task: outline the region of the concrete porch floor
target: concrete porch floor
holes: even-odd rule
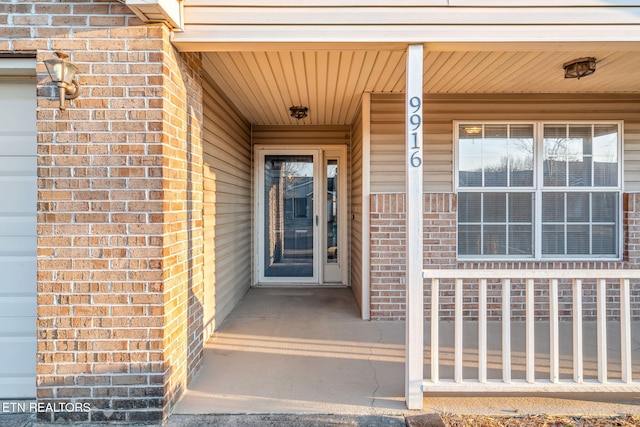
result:
[[[363,415],[414,415],[415,411],[407,411],[404,401],[404,322],[371,322],[361,320],[351,290],[342,288],[255,288],[250,290],[226,321],[205,345],[203,367],[175,409],[174,414],[340,414]],[[551,395],[433,395],[425,393],[423,412],[506,415],[525,414],[601,415],[640,414],[640,392],[632,394],[594,393]],[[634,361],[640,359],[639,348],[635,348]]]

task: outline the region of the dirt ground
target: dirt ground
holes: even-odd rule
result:
[[[447,427],[593,427],[636,427],[640,426],[640,416],[634,415],[630,415],[618,417],[607,417],[603,418],[589,417],[574,417],[540,416],[502,417],[441,415]]]

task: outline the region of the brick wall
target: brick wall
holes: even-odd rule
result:
[[[36,55],[38,66],[38,203],[37,210],[38,254],[38,314],[37,395],[42,403],[77,402],[92,404],[90,413],[41,413],[41,420],[156,420],[165,417],[199,364],[201,353],[201,326],[202,250],[201,217],[202,194],[200,129],[202,117],[199,55],[178,55],[169,44],[169,30],[161,25],[143,25],[124,5],[116,1],[13,1],[0,4],[0,53]],[[54,88],[41,61],[53,57],[53,50],[65,50],[79,67],[80,95],[65,111],[58,111]]]
[[[451,193],[424,194],[424,268],[495,269],[608,269],[637,268],[640,261],[640,194],[632,193],[625,194],[623,221],[625,250],[623,262],[456,262],[456,222],[457,202],[456,195]],[[371,238],[370,271],[371,315],[373,320],[404,320],[406,291],[404,282],[405,270],[405,259],[406,207],[404,194],[371,194]],[[442,320],[453,320],[454,312],[453,282],[441,281],[439,315]],[[525,285],[523,281],[512,280],[511,286],[512,304],[512,316],[516,319],[523,319],[525,310]],[[497,320],[501,318],[501,283],[488,281],[488,320]],[[471,320],[478,317],[478,299],[477,284],[464,282],[464,315]],[[583,285],[583,310],[586,318],[596,318],[596,284],[585,281]],[[548,318],[548,285],[544,283],[535,283],[536,303],[536,317],[541,319]],[[560,317],[567,320],[571,318],[571,283],[559,282]],[[608,314],[610,318],[617,318],[619,314],[619,296],[616,283],[610,281],[607,285]],[[633,283],[631,288],[633,317],[640,318],[640,283]],[[425,280],[425,317],[430,318],[430,283]]]
[[[370,265],[371,319],[395,320],[404,319],[406,293],[404,288],[406,240],[406,203],[404,194],[395,193],[393,194],[374,194],[370,196],[370,234],[371,238]],[[444,194],[428,193],[423,196],[423,224],[425,237],[423,244],[425,268],[455,268],[456,260],[456,194]]]
[[[203,347],[203,240],[202,217],[203,204],[202,147],[202,84],[200,70],[202,66],[200,56],[193,54],[180,55],[173,51],[168,38],[165,38],[164,92],[163,165],[164,238],[163,265],[165,304],[164,320],[165,330],[163,346],[165,367],[165,410],[169,410],[179,399],[187,384],[200,367]]]

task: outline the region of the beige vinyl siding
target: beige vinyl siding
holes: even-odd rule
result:
[[[364,309],[363,305],[362,286],[362,248],[363,214],[362,210],[363,202],[363,164],[362,160],[363,138],[362,109],[359,108],[352,124],[352,137],[350,149],[350,182],[351,186],[350,191],[350,206],[352,217],[350,231],[350,282],[352,290],[362,313]]]
[[[625,191],[640,191],[640,96],[617,94],[561,95],[550,94],[512,95],[433,95],[425,94],[424,102],[424,192],[453,192],[453,121],[573,121],[624,120],[624,167]],[[372,99],[371,144],[371,191],[379,193],[405,192],[404,154],[405,150],[404,131],[404,94],[373,94]]]
[[[350,137],[350,130],[349,126],[335,125],[307,125],[303,126],[293,125],[284,125],[280,126],[253,126],[252,131],[253,144],[263,145],[293,145],[308,146],[310,149],[316,146],[337,145],[345,145],[349,143]]]
[[[251,281],[251,161],[250,126],[224,97],[219,90],[209,79],[204,79],[204,141],[203,145],[204,207],[203,225],[204,229],[205,260],[204,271],[205,280],[204,299],[205,332],[209,335],[220,325],[250,287]]]

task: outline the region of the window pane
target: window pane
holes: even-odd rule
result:
[[[502,255],[506,254],[506,225],[485,225],[484,228],[483,244],[484,250],[484,255]]]
[[[616,225],[594,225],[592,229],[592,250],[593,254],[612,255],[617,254],[616,245]]]
[[[533,216],[533,193],[509,193],[509,222],[514,223],[522,222],[531,224]]]
[[[567,158],[567,129],[565,125],[545,125],[544,130],[544,138],[543,142],[544,148],[544,169],[543,173],[545,186],[566,186]]]
[[[482,125],[460,125],[459,130],[459,185],[462,187],[478,187],[482,186]]]
[[[485,176],[484,187],[507,187],[507,157],[505,153],[505,156],[499,157],[484,157],[484,162]]]
[[[601,186],[614,187],[618,185],[618,164],[610,162],[598,162],[597,159],[594,159],[594,186]]]
[[[543,225],[542,234],[542,251],[543,255],[557,255],[564,254],[564,225]]]
[[[542,218],[543,222],[565,222],[564,205],[564,193],[542,193]]]
[[[615,125],[601,125],[594,127],[593,159],[594,165],[594,186],[618,186],[618,127]]]
[[[569,170],[569,186],[591,186],[591,155],[592,151],[591,136],[591,126],[569,126],[569,138],[567,141],[567,154]]]
[[[590,253],[590,244],[589,225],[567,225],[567,255],[574,255],[581,254],[585,255]]]
[[[548,157],[550,158],[545,158],[543,176],[544,174],[544,186],[566,186],[566,175],[567,171],[566,158],[564,157]]]
[[[491,222],[506,222],[506,193],[483,193],[484,200],[483,201],[483,219],[484,223]]]
[[[459,137],[461,141],[464,139],[469,139],[482,138],[483,134],[483,124],[461,124],[459,127]]]
[[[585,155],[592,155],[592,125],[569,125],[568,155],[581,157]]]
[[[519,225],[515,226],[511,225],[509,228],[509,254],[514,255],[531,256],[533,253],[533,225]]]
[[[569,161],[569,186],[591,186],[591,162],[592,160],[590,156],[586,156],[581,158],[577,158]]]
[[[561,139],[566,138],[567,134],[567,129],[566,125],[544,125],[544,139]]]
[[[467,225],[459,225],[458,230],[458,253],[461,255],[480,255],[481,227],[474,225],[473,226]]]
[[[332,159],[328,159],[326,165],[326,184],[327,188],[326,197],[326,209],[327,213],[326,218],[326,254],[325,263],[338,263],[338,252],[339,236],[341,233],[342,224],[338,224],[339,212],[339,202],[340,198],[338,193],[339,189],[339,179],[338,160]]]
[[[618,212],[617,208],[618,202],[618,197],[617,193],[593,193],[592,196],[593,203],[592,218],[592,222],[606,222],[613,223],[617,222]]]
[[[567,193],[567,222],[589,222],[590,214],[590,193]]]
[[[481,220],[481,193],[459,193],[458,198],[458,220],[463,223],[474,222],[479,223]]]
[[[462,187],[482,187],[482,158],[478,156],[461,156],[459,160],[459,185]]]
[[[490,140],[495,139],[498,143],[494,146],[499,150],[505,150],[508,136],[508,126],[505,124],[492,125],[485,125],[484,136],[485,140]]]
[[[508,130],[507,125],[486,125],[484,130],[483,153],[485,176],[484,187],[493,187],[491,186],[502,187],[507,186],[508,154],[507,148],[508,146]]]
[[[509,153],[510,186],[515,187],[528,187],[533,186],[533,149],[534,145],[533,136],[533,125],[512,125],[510,128]]]

